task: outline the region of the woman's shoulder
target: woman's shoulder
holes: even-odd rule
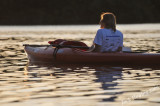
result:
[[[101,28],[103,29],[98,29],[97,31],[98,33],[102,33],[103,31],[108,32],[112,32],[112,30],[110,29],[103,28],[105,29]],[[123,35],[124,34],[120,31],[116,29],[116,32],[115,33]]]
[[[109,31],[111,30],[104,28],[100,28],[102,29],[98,29],[97,32]]]
[[[100,32],[104,30],[105,29],[98,29],[97,32]]]
[[[124,34],[120,31],[116,29],[116,33],[123,35]]]
[[[97,34],[102,34],[103,30],[104,29],[98,29],[97,32]]]

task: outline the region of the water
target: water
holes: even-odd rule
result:
[[[160,66],[153,67],[149,66],[124,66],[119,66],[99,65],[78,65],[72,64],[64,65],[66,64],[38,65],[28,63],[27,58],[23,50],[22,44],[46,44],[50,40],[54,40],[59,38],[82,41],[86,43],[87,45],[91,45],[96,32],[99,27],[98,25],[65,25],[63,26],[1,26],[0,29],[0,102],[1,106],[19,106],[23,105],[26,106],[30,105],[59,106],[104,106],[108,105],[113,106],[133,106],[137,105],[144,106],[160,106]],[[118,25],[118,29],[120,29],[124,34],[124,45],[132,48],[133,51],[142,51],[156,53],[160,53],[160,24],[130,24],[126,25]]]

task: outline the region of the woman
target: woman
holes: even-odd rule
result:
[[[100,27],[102,29],[98,29],[97,33],[96,34],[95,38],[93,42],[93,44],[90,50],[93,52],[118,52],[122,51],[123,43],[123,35],[120,31],[116,29],[116,18],[114,14],[109,12],[105,12],[107,13],[103,13],[101,14]]]

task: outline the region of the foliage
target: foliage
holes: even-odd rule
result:
[[[95,24],[99,23],[100,14],[103,12],[113,12],[117,17],[117,22],[120,23],[145,23],[160,22],[160,13],[159,15],[160,7],[160,0],[1,0],[0,3],[0,24],[3,25],[31,25],[35,24],[36,25],[40,24],[44,25],[57,24]]]

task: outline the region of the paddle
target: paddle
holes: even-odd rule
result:
[[[27,46],[38,47],[43,47],[48,46],[46,47],[50,46],[54,47],[67,48],[76,48],[89,49],[89,47],[82,46],[78,46],[66,45],[61,45],[55,44],[45,45],[41,45],[27,44],[23,44],[23,46]]]

